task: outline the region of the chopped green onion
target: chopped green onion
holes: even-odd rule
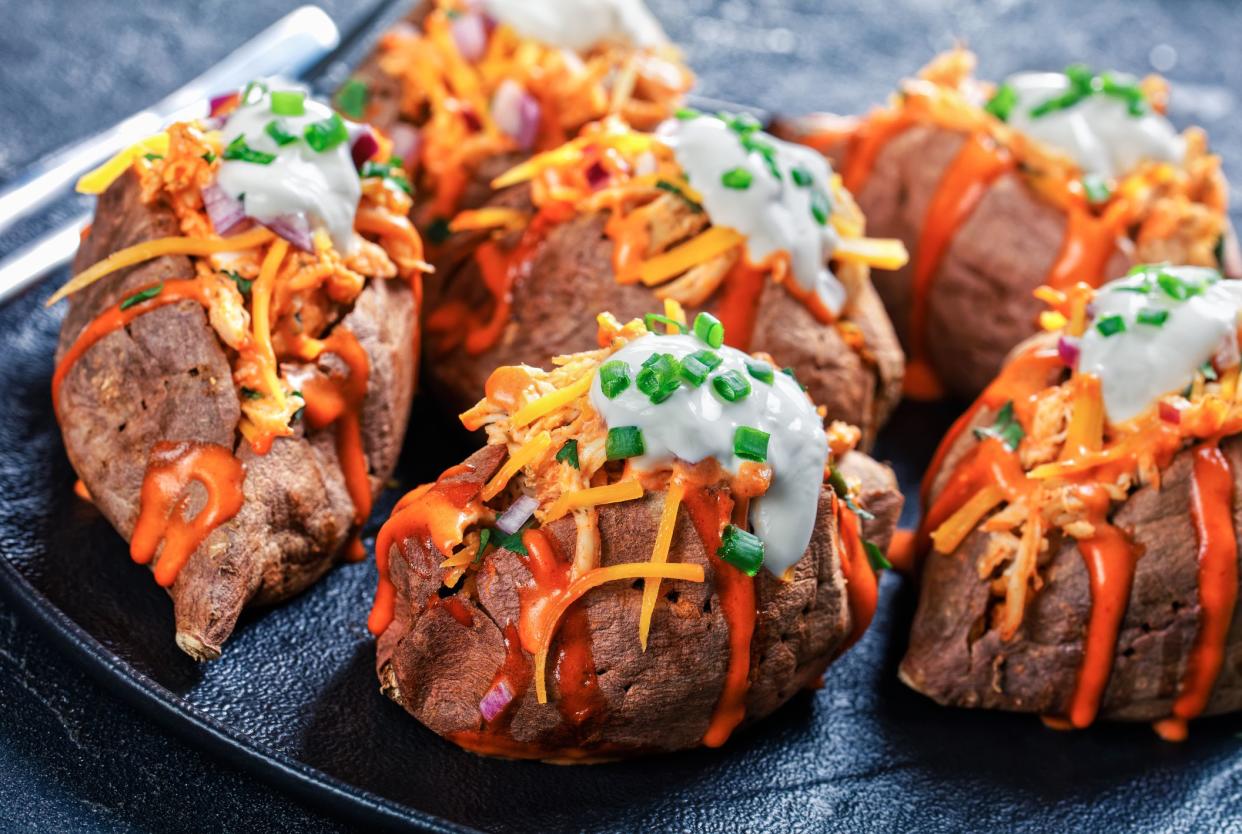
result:
[[[744,112],[736,114],[721,110],[717,115],[731,130],[740,135],[745,136],[761,130],[763,126],[756,117],[749,113]]]
[[[1140,117],[1149,112],[1146,98],[1141,88],[1136,84],[1124,84],[1117,82],[1110,74],[1106,73],[1099,78],[1100,92],[1111,97],[1119,99],[1127,104],[1128,111],[1131,116]]]
[[[1102,318],[1096,324],[1097,331],[1106,337],[1110,337],[1126,330],[1125,322],[1122,316],[1118,315],[1111,315]]]
[[[678,107],[675,112],[675,116],[678,120],[687,121],[695,119],[701,116],[701,112],[693,108],[685,107]]]
[[[200,157],[209,164],[213,163],[217,159],[216,154],[211,151],[206,151]]]
[[[246,387],[242,387],[240,390],[241,395],[246,399],[251,400],[258,400],[264,398],[264,394],[257,390]]]
[[[393,184],[408,194],[413,194],[413,189],[402,166],[402,161],[394,156],[384,163],[369,161],[364,162],[359,173],[360,178],[382,178],[385,182]]]
[[[776,151],[774,146],[751,133],[743,133],[740,138],[741,143],[746,150],[760,155],[769,171],[776,180],[783,180],[781,172],[776,162]]]
[[[578,440],[570,438],[566,441],[560,450],[556,454],[555,459],[560,462],[567,463],[575,469],[579,469],[578,446]]]
[[[885,570],[892,569],[893,566],[879,546],[870,540],[864,539],[863,542],[864,548],[873,571],[878,573],[881,570]]]
[[[727,524],[721,534],[721,545],[716,554],[726,562],[751,577],[755,576],[762,565],[764,557],[764,543],[759,537],[733,524]]]
[[[1200,367],[1199,371],[1204,377],[1206,381],[1215,381],[1219,378],[1217,372],[1211,361],[1209,360]]]
[[[331,150],[344,142],[348,139],[348,132],[344,123],[340,116],[334,113],[330,118],[306,125],[304,132],[304,137],[308,145],[314,150],[321,153]]]
[[[606,459],[610,461],[624,459],[642,455],[646,449],[641,429],[636,426],[626,426],[609,429],[605,442]]]
[[[255,150],[249,147],[245,140],[244,134],[240,134],[224,149],[223,156],[224,160],[233,160],[262,165],[267,165],[276,159],[274,154]]]
[[[1112,291],[1133,293],[1147,295],[1151,293],[1152,289],[1152,285],[1146,281],[1136,285],[1127,285],[1114,287]]]
[[[709,375],[711,368],[695,355],[685,356],[681,361],[679,372],[681,379],[696,388],[702,385]]]
[[[797,186],[804,187],[810,186],[813,182],[813,178],[810,172],[800,166],[794,166],[790,171],[792,179]]]
[[[811,191],[811,214],[819,225],[827,225],[831,211],[831,203],[826,193],[817,188]]]
[[[1169,314],[1169,310],[1157,309],[1143,309],[1138,312],[1136,316],[1136,321],[1140,324],[1153,325],[1151,326],[1160,327],[1167,321]]]
[[[1200,285],[1190,283],[1176,275],[1165,271],[1160,271],[1156,278],[1157,284],[1164,293],[1175,300],[1184,301],[1193,296],[1203,294],[1204,288]]]
[[[272,91],[271,96],[271,109],[274,114],[284,116],[300,116],[305,114],[305,95],[302,91],[291,90],[287,91]]]
[[[689,357],[697,360],[706,366],[709,370],[713,370],[719,366],[724,360],[718,354],[711,350],[704,349],[696,352]]]
[[[235,283],[240,294],[244,297],[249,295],[254,281],[245,279],[239,273],[225,269],[224,274]]]
[[[709,313],[700,312],[696,317],[693,323],[693,334],[712,348],[720,348],[724,340],[724,330],[723,325],[718,318]]]
[[[656,188],[673,194],[679,197],[687,203],[693,213],[701,213],[703,209],[702,205],[692,199],[679,187],[673,183],[663,179],[659,179],[655,184]]]
[[[721,182],[725,187],[736,190],[744,190],[748,189],[752,182],[753,176],[750,171],[742,167],[736,167],[722,173]]]
[[[654,403],[660,403],[667,399],[676,391],[680,384],[680,362],[670,354],[653,354],[643,365],[636,378],[636,387]]]
[[[435,244],[441,244],[447,241],[452,233],[449,220],[443,217],[435,217],[428,226],[427,237],[429,241]]]
[[[1082,178],[1081,183],[1085,194],[1089,202],[1093,204],[1101,204],[1107,202],[1111,195],[1111,189],[1107,181],[1097,175],[1089,175]]]
[[[297,136],[288,132],[278,120],[273,120],[268,122],[264,129],[266,134],[270,137],[280,146],[284,146],[297,141]]]
[[[750,360],[746,362],[748,372],[751,376],[760,381],[771,385],[774,381],[774,368],[768,363],[756,360]]]
[[[476,564],[480,563],[488,545],[491,537],[492,532],[492,528],[484,528],[480,533],[479,545],[473,561]]]
[[[261,100],[263,96],[267,94],[269,89],[265,82],[255,80],[248,83],[244,89],[241,96],[241,103],[244,105],[254,104]]]
[[[351,79],[343,85],[337,96],[337,106],[339,110],[354,120],[360,120],[364,118],[368,97],[368,88],[366,83],[358,79]]]
[[[770,437],[769,433],[747,426],[739,426],[735,431],[733,442],[734,454],[740,458],[761,463],[766,462]]]
[[[622,360],[612,360],[601,365],[598,372],[602,394],[609,399],[613,399],[628,388],[631,382],[630,366]]]
[[[1008,120],[1013,109],[1017,102],[1017,93],[1014,87],[1007,83],[1002,83],[984,107],[985,111],[1004,122]]]
[[[713,390],[726,402],[737,402],[747,397],[751,392],[751,385],[741,374],[734,370],[728,370],[719,374],[712,379]]]
[[[655,324],[660,323],[665,325],[665,335],[682,330],[682,324],[674,319],[666,316],[652,313],[644,314],[644,325],[649,332],[659,335],[658,331],[655,328]]]
[[[119,309],[123,311],[141,303],[156,297],[163,291],[165,283],[162,282],[152,287],[142,290],[127,297],[120,303]]]
[[[1020,424],[1016,419],[1014,413],[1013,401],[1009,400],[1000,408],[992,425],[988,427],[979,427],[974,429],[974,434],[978,439],[993,438],[998,440],[1010,451],[1016,450],[1025,433]]]
[[[148,161],[153,161],[165,159],[163,155],[156,153],[144,153],[143,158]]]

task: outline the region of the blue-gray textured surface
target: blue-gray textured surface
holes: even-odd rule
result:
[[[1011,716],[976,716],[964,732],[961,716],[932,709],[893,682],[888,622],[910,600],[890,579],[878,629],[832,670],[828,687],[813,698],[800,698],[758,734],[747,734],[732,755],[695,754],[666,764],[667,795],[643,798],[644,815],[623,817],[629,798],[607,788],[608,770],[600,770],[599,814],[587,822],[543,804],[540,827],[603,828],[610,805],[631,826],[707,830],[777,826],[785,830],[952,829],[971,819],[1007,819],[1014,830],[1055,819],[1062,829],[1098,826],[1104,818],[1112,830],[1242,830],[1242,783],[1236,722],[1209,724],[1189,746],[1163,747],[1132,727],[1059,738]],[[1235,40],[1242,27],[1242,5],[1219,2],[932,2],[908,0],[854,6],[809,0],[696,0],[653,4],[699,74],[702,94],[788,111],[807,109],[862,110],[886,95],[896,79],[960,37],[978,51],[985,76],[1076,61],[1140,72],[1156,67],[1174,79],[1173,119],[1207,126],[1235,181],[1242,181],[1242,126],[1236,116],[1242,57]],[[12,612],[0,607],[0,828],[7,830],[107,831],[202,830],[338,831],[347,829],[167,734],[93,684]],[[2,0],[0,7],[0,182],[62,143],[109,124],[203,70],[293,5],[275,0],[64,2]],[[731,785],[752,760],[770,761],[773,747],[784,750],[782,765],[765,772],[763,790],[711,793],[714,778]],[[321,4],[346,28],[366,5],[336,0]],[[341,605],[326,588],[297,603],[306,612]],[[312,760],[333,755],[306,738],[302,749]],[[26,305],[34,332],[55,324]],[[994,734],[994,751],[981,758],[972,744]],[[0,244],[4,249],[40,228],[31,223]],[[521,830],[521,808],[495,826]],[[238,663],[258,628],[239,634]],[[850,688],[833,690],[833,679],[854,681]],[[344,586],[349,592],[368,586],[365,580]],[[1105,761],[1113,772],[1085,768]],[[5,398],[33,393],[8,389]],[[283,717],[277,698],[272,721]],[[548,784],[564,778],[553,769]]]

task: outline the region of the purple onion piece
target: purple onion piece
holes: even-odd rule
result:
[[[539,502],[534,497],[523,495],[518,498],[500,517],[497,521],[496,527],[509,536],[514,533],[531,517]]]
[[[245,209],[241,202],[227,193],[215,182],[201,189],[205,208],[216,234],[225,235],[237,228],[246,218]]]
[[[1066,366],[1072,368],[1076,366],[1079,356],[1080,348],[1076,340],[1066,336],[1060,336],[1058,340],[1057,347],[1059,357]]]
[[[533,147],[539,126],[540,114],[540,105],[519,83],[507,78],[498,87],[493,97],[491,107],[493,116],[499,129],[513,139],[522,150],[529,150]]]
[[[379,143],[371,129],[368,127],[355,138],[351,147],[351,156],[356,168],[361,169],[364,163],[372,158],[379,149]]]
[[[607,182],[609,178],[609,174],[600,161],[596,160],[587,169],[585,173],[586,178],[592,189],[598,189]]]
[[[227,104],[231,102],[237,97],[238,93],[234,91],[227,93],[214,96],[209,99],[209,116],[214,117],[219,116],[219,111]]]
[[[262,224],[270,230],[286,240],[296,248],[310,252],[314,250],[313,234],[308,220],[302,212],[291,215],[283,215]]]
[[[492,721],[512,702],[514,695],[506,679],[500,678],[485,694],[479,704],[480,713],[486,722]]]
[[[487,42],[487,31],[482,17],[475,13],[466,13],[458,16],[451,22],[451,33],[459,53],[466,60],[470,62],[478,61],[485,53]]]

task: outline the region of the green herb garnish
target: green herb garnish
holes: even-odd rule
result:
[[[610,461],[624,459],[642,455],[646,449],[641,429],[636,426],[609,428],[605,445],[606,459]]]
[[[1206,381],[1218,381],[1218,373],[1210,360],[1205,362],[1200,366],[1199,371],[1204,377]]]
[[[680,362],[669,353],[651,355],[644,363],[636,378],[636,387],[654,403],[660,403],[672,396],[680,385]]]
[[[696,352],[687,358],[693,358],[699,361],[706,366],[709,370],[713,370],[721,365],[723,360],[718,354],[711,350],[704,349]]]
[[[663,335],[668,335],[681,332],[682,328],[682,324],[676,320],[666,316],[652,313],[644,314],[644,324],[647,330],[653,334],[662,335],[654,328],[657,323],[665,325],[665,331]]]
[[[679,197],[687,203],[693,213],[701,213],[703,209],[702,205],[689,197],[682,189],[675,184],[663,179],[656,181],[656,188],[673,194]]]
[[[746,398],[752,391],[750,383],[741,374],[734,370],[728,370],[719,374],[712,379],[713,388],[720,398],[728,402],[736,402]]]
[[[225,270],[224,275],[234,282],[240,294],[244,297],[249,296],[254,281],[245,279],[238,273],[234,271]]]
[[[979,439],[993,438],[998,440],[1010,451],[1016,450],[1025,433],[1020,424],[1016,419],[1014,413],[1013,401],[1009,400],[1000,408],[992,425],[988,427],[978,427],[974,429],[975,436]]]
[[[148,161],[155,161],[164,159],[163,155],[156,153],[144,153],[143,158]]]
[[[795,166],[790,171],[791,177],[795,184],[800,187],[809,187],[813,182],[813,178],[810,172],[800,166]]]
[[[762,565],[764,557],[764,543],[759,537],[733,524],[727,524],[721,535],[721,545],[717,552],[717,556],[734,567],[751,577],[755,576]]]
[[[579,469],[578,446],[578,441],[572,438],[567,440],[557,453],[555,459],[559,462],[567,463],[575,469]]]
[[[264,132],[277,143],[277,145],[282,147],[297,141],[297,136],[287,131],[279,120],[272,120],[265,125]]]
[[[200,157],[209,164],[213,163],[217,159],[216,154],[211,151],[206,151]]]
[[[1169,316],[1169,311],[1161,309],[1143,309],[1138,312],[1136,316],[1137,323],[1160,327],[1166,322]]]
[[[484,528],[480,533],[479,545],[473,560],[474,565],[480,563],[488,545],[491,537],[492,532],[492,528]]]
[[[756,360],[748,360],[746,364],[749,375],[760,381],[771,385],[774,381],[774,369],[770,364]]]
[[[383,163],[372,161],[365,161],[360,169],[359,176],[364,179],[371,178],[382,178],[385,182],[390,183],[409,194],[413,194],[413,188],[405,173],[402,160],[395,157]]]
[[[720,349],[724,340],[724,328],[719,319],[709,313],[700,312],[694,320],[692,329],[695,336],[713,348]]]
[[[1082,178],[1081,182],[1084,193],[1090,203],[1098,205],[1107,202],[1111,195],[1111,189],[1107,181],[1096,175],[1089,175]]]
[[[254,104],[261,100],[263,96],[267,94],[269,90],[268,85],[264,82],[255,80],[248,83],[241,94],[241,103],[244,105]]]
[[[685,107],[680,107],[675,110],[675,118],[682,121],[687,121],[695,119],[701,116],[701,112],[693,108]]]
[[[494,531],[496,540],[494,545],[499,548],[508,550],[518,555],[525,556],[529,555],[523,541],[523,533],[532,526],[532,522],[528,522],[512,534],[506,534],[497,528]]]
[[[850,510],[863,520],[872,520],[875,516],[857,504],[852,495],[850,487],[841,471],[835,467],[829,469],[828,483],[839,499],[843,501]]]
[[[622,360],[610,360],[599,367],[598,374],[602,393],[609,399],[613,399],[628,388],[631,383],[631,374],[629,365]]]
[[[741,459],[763,463],[767,461],[768,446],[770,437],[769,433],[747,426],[740,426],[735,431],[733,442],[734,454]]]
[[[272,91],[271,96],[271,109],[274,114],[282,116],[300,116],[305,114],[305,95],[302,91]]]
[[[742,167],[736,167],[722,173],[721,182],[725,187],[736,190],[747,190],[752,183],[753,177],[750,171]]]
[[[361,80],[355,78],[348,81],[343,85],[337,96],[337,106],[339,110],[354,120],[360,120],[364,118],[367,102],[369,97],[367,84]]]
[[[344,122],[339,115],[334,113],[331,117],[305,126],[303,134],[306,142],[314,150],[321,153],[327,152],[348,140],[348,132]]]
[[[222,156],[226,160],[233,160],[262,165],[268,165],[276,159],[274,154],[252,149],[246,142],[244,134],[239,134],[225,149]]]
[[[241,395],[246,399],[252,401],[262,399],[264,398],[264,394],[257,390],[246,387],[242,387],[240,390]]]
[[[831,203],[828,194],[817,188],[812,190],[811,195],[811,214],[819,225],[827,225],[831,211]]]
[[[1202,294],[1205,290],[1202,285],[1189,282],[1172,273],[1161,271],[1156,275],[1156,283],[1165,294],[1178,301],[1184,301],[1194,296]]]
[[[1101,318],[1095,325],[1097,331],[1106,337],[1110,337],[1125,331],[1126,327],[1124,318],[1119,315],[1111,315]]]
[[[864,539],[863,542],[864,548],[873,571],[877,573],[881,570],[892,569],[893,566],[879,546],[870,540]]]
[[[681,379],[696,388],[702,385],[709,375],[711,368],[694,355],[684,357],[681,361],[679,372]]]
[[[1001,83],[984,107],[985,111],[1004,122],[1008,121],[1011,113],[1017,102],[1017,93],[1014,87],[1007,83]]]
[[[119,309],[123,311],[141,303],[156,297],[164,290],[164,282],[161,282],[156,285],[137,292],[125,298],[120,304]]]

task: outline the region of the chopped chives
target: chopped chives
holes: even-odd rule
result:
[[[659,334],[654,325],[658,323],[665,325],[665,335],[673,333],[679,333],[682,328],[681,323],[667,316],[652,313],[644,314],[644,325],[649,332]]]
[[[724,330],[723,325],[718,318],[709,313],[700,312],[696,317],[693,323],[693,334],[712,348],[720,348],[724,340]]]
[[[244,134],[240,134],[224,149],[223,156],[224,160],[233,160],[262,165],[268,165],[277,158],[273,154],[252,149],[246,142]]]
[[[1137,323],[1160,327],[1167,321],[1169,314],[1169,310],[1157,309],[1143,309],[1138,312],[1136,316]]]
[[[1110,337],[1126,330],[1125,322],[1121,315],[1112,315],[1101,318],[1096,324],[1097,331],[1106,337]]]
[[[266,83],[262,81],[255,80],[248,83],[241,94],[241,104],[247,105],[256,103],[262,99],[263,95],[267,94],[269,89]]]
[[[693,213],[702,213],[703,209],[702,205],[691,198],[677,185],[667,180],[661,179],[654,184],[656,188],[678,196],[688,205]]]
[[[606,458],[608,461],[625,459],[642,455],[645,450],[645,446],[641,429],[636,426],[627,426],[608,429],[605,446]]]
[[[826,193],[817,188],[812,190],[811,195],[811,214],[819,225],[827,225],[831,211],[831,204]]]
[[[797,186],[802,187],[806,187],[811,185],[813,181],[812,175],[804,168],[800,166],[795,166],[790,171],[792,179]]]
[[[156,153],[144,153],[143,158],[148,161],[155,161],[164,159],[163,155]]]
[[[736,114],[721,110],[717,115],[732,131],[740,135],[745,136],[761,130],[763,126],[756,117],[749,113],[744,112]]]
[[[358,79],[351,79],[343,85],[337,96],[337,106],[339,110],[354,120],[360,120],[364,117],[368,98],[368,89],[366,83]]]
[[[728,370],[717,375],[712,380],[713,389],[722,399],[728,402],[737,402],[747,397],[752,391],[750,384],[741,374],[734,370]]]
[[[156,297],[164,290],[164,283],[160,282],[159,284],[137,292],[125,298],[120,304],[119,309],[123,311],[141,303]]]
[[[578,446],[577,440],[572,438],[567,440],[557,453],[555,459],[560,462],[567,463],[575,469],[579,469]]]
[[[217,159],[216,154],[211,151],[207,151],[202,154],[201,158],[209,164],[213,163]]]
[[[284,146],[297,141],[297,136],[288,132],[278,119],[268,122],[264,129],[265,133],[271,138],[280,146]]]
[[[1184,301],[1203,292],[1203,287],[1186,281],[1174,274],[1160,270],[1156,278],[1157,284],[1164,293],[1175,300]]]
[[[636,387],[654,403],[660,403],[667,399],[676,391],[680,384],[680,363],[672,354],[653,354],[644,363],[636,378]]]
[[[710,367],[694,355],[684,357],[681,361],[679,372],[681,379],[696,388],[702,385],[711,371]]]
[[[709,370],[713,370],[719,366],[724,360],[718,354],[711,350],[704,349],[696,352],[689,357],[697,360],[706,366]]]
[[[984,107],[985,111],[994,116],[1001,121],[1008,121],[1010,115],[1017,102],[1017,92],[1009,83],[1003,83],[997,87],[994,94]]]
[[[631,382],[630,366],[622,360],[612,360],[601,365],[598,372],[602,394],[609,399],[613,399],[627,389]]]
[[[727,524],[721,534],[721,545],[717,552],[719,557],[748,576],[755,576],[762,565],[764,557],[764,545],[762,540],[753,534],[733,524]]]
[[[678,120],[687,121],[695,119],[701,116],[701,112],[693,108],[685,107],[679,107],[675,112],[675,116]]]
[[[750,171],[742,167],[735,167],[724,172],[721,176],[721,182],[725,187],[736,190],[744,190],[748,189],[752,182],[753,176]]]
[[[1096,175],[1089,175],[1082,178],[1081,182],[1084,193],[1091,204],[1101,204],[1107,202],[1111,195],[1111,189],[1107,181]]]
[[[305,95],[302,91],[291,90],[287,91],[272,91],[271,96],[271,109],[274,114],[285,116],[300,116],[305,114]]]
[[[348,133],[343,120],[335,113],[330,117],[323,120],[306,125],[304,129],[304,137],[308,145],[314,150],[321,153],[331,150],[344,142],[348,139]]]
[[[770,437],[769,433],[747,426],[740,426],[735,431],[733,442],[734,454],[740,458],[761,463],[766,462]]]
[[[746,362],[748,372],[751,376],[760,381],[769,384],[774,383],[774,368],[768,363],[756,360],[752,360]]]

